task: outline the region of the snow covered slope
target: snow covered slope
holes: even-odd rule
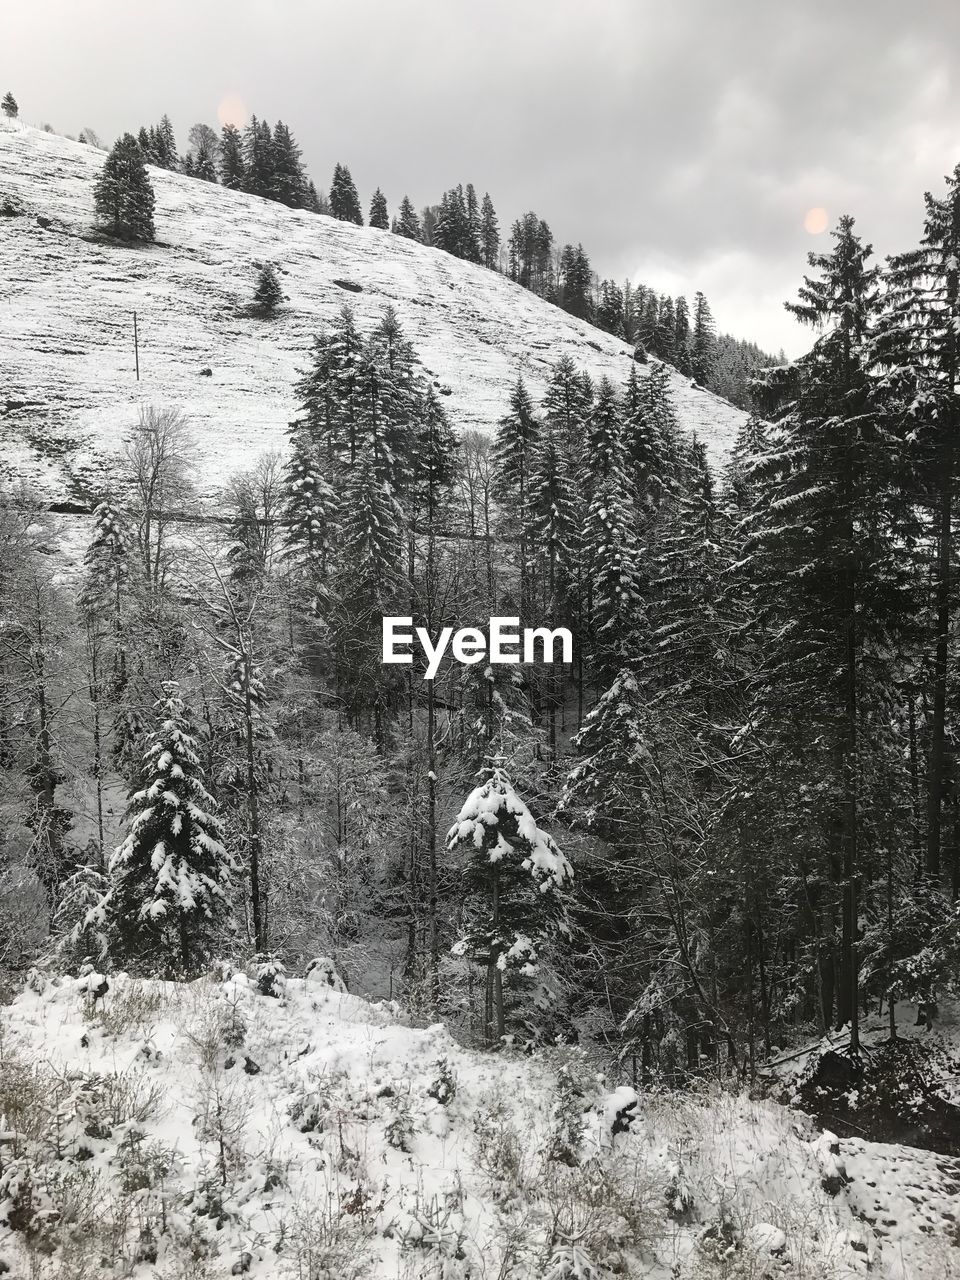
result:
[[[266,449],[282,447],[284,430],[295,411],[294,380],[307,361],[312,334],[349,301],[366,331],[392,303],[432,379],[445,391],[453,424],[490,431],[505,409],[510,386],[521,367],[538,395],[550,364],[565,353],[596,377],[605,374],[622,384],[632,353],[627,345],[560,311],[497,274],[383,231],[349,225],[153,168],[157,245],[136,248],[103,243],[93,236],[93,186],[105,156],[98,150],[12,122],[0,121],[0,200],[22,213],[0,219],[0,475],[27,477],[51,497],[63,497],[65,463],[75,472],[95,472],[133,422],[142,403],[179,406],[191,419],[202,458],[201,487],[211,488]],[[728,449],[743,413],[676,374],[672,385],[681,422],[703,439],[716,459]],[[263,321],[242,314],[252,297],[259,263],[277,264],[289,302],[277,320]],[[137,311],[140,343],[140,382],[135,381],[132,311]]]
[[[279,978],[275,995],[262,994],[244,973],[223,973],[187,984],[31,975],[30,986],[0,1012],[0,1258],[14,1276],[228,1277],[432,1280],[508,1276],[515,1280],[597,1280],[612,1274],[668,1280],[847,1280],[870,1273],[882,1280],[943,1280],[957,1276],[955,1164],[924,1153],[861,1142],[833,1143],[783,1107],[720,1093],[638,1099],[630,1087],[607,1088],[571,1050],[545,1058],[476,1053],[459,1046],[441,1026],[414,1029],[391,1006],[371,1004],[328,985],[324,964],[305,979]],[[829,1186],[845,1162],[846,1184]]]

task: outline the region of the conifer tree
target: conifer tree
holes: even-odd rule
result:
[[[260,315],[266,318],[273,316],[283,299],[282,287],[275,268],[271,263],[265,263],[260,270],[254,296],[254,309]]]
[[[368,223],[370,227],[387,230],[389,226],[389,218],[386,197],[378,186],[371,200]]]
[[[105,161],[103,169],[95,184],[94,197],[97,216],[115,237],[129,240],[150,242],[155,238],[153,215],[154,207],[154,192],[147,174],[139,144],[132,134],[127,133],[117,142]]]
[[[465,211],[464,231],[461,249],[461,255],[471,262],[478,263],[482,261],[483,251],[481,225],[481,215],[473,183],[468,183],[465,189],[464,201]]]
[[[332,565],[333,548],[338,525],[339,504],[332,488],[325,478],[309,435],[300,427],[291,432],[291,452],[284,476],[284,502],[283,509],[285,525],[284,556],[306,580],[310,594],[310,610],[316,615],[325,604]]]
[[[346,166],[336,163],[329,196],[331,215],[341,221],[353,222],[358,225],[364,225],[358,194],[349,170]]]
[[[804,780],[798,806],[785,802],[782,822],[805,866],[818,866],[841,900],[840,972],[837,987],[837,1023],[851,1025],[851,1051],[857,1054],[859,1013],[857,939],[861,880],[868,851],[893,820],[883,807],[897,802],[892,786],[865,806],[862,737],[865,723],[881,724],[893,678],[888,665],[902,630],[914,613],[904,550],[911,539],[911,507],[898,496],[900,480],[909,478],[896,415],[887,414],[880,388],[871,374],[871,341],[879,310],[878,275],[848,216],[839,220],[833,252],[809,255],[813,270],[790,309],[802,320],[825,330],[810,353],[788,369],[771,371],[764,397],[774,412],[779,440],[769,459],[769,478],[758,496],[751,531],[751,576],[756,594],[750,614],[765,617],[769,636],[750,718],[769,746],[777,742],[785,772],[784,795],[796,790],[797,771]],[[832,993],[825,988],[824,1013],[829,1018]],[[814,832],[823,832],[820,848]]]
[[[673,360],[678,370],[687,376],[691,375],[689,310],[686,298],[680,295],[675,302],[673,351]]]
[[[893,371],[909,369],[916,384],[906,389],[906,399],[917,419],[916,430],[922,485],[929,490],[933,516],[930,543],[935,547],[932,706],[928,768],[925,873],[935,885],[942,871],[943,815],[948,749],[947,713],[950,646],[954,614],[954,525],[960,457],[956,442],[960,424],[957,396],[960,378],[960,164],[946,179],[946,192],[939,197],[927,192],[923,234],[918,249],[890,259],[888,316],[877,348],[885,365]]]
[[[281,121],[277,121],[273,131],[271,150],[272,182],[272,198],[288,207],[297,209],[305,207],[307,195],[307,182],[302,163],[302,153],[290,129]]]
[[[87,918],[87,927],[102,932],[116,964],[134,964],[144,969],[195,973],[209,956],[215,935],[228,925],[229,893],[235,869],[234,861],[222,843],[222,830],[214,801],[205,788],[190,717],[177,684],[170,681],[155,706],[156,725],[150,735],[143,759],[142,788],[131,795],[128,810],[128,833],[109,863],[109,888],[104,899]]]
[[[598,327],[618,337],[624,337],[623,321],[624,305],[623,291],[613,280],[604,280],[601,285],[599,303],[597,308],[596,321]]]
[[[529,539],[527,525],[530,474],[540,429],[540,425],[534,415],[533,405],[521,374],[511,396],[510,411],[499,423],[493,446],[494,474],[494,491],[505,503],[505,524],[518,540],[521,613],[525,616],[528,603],[528,553]]]
[[[169,116],[165,114],[162,118],[160,125],[150,131],[152,157],[153,164],[171,171],[179,170],[180,164],[174,131]]]
[[[422,233],[419,218],[408,196],[404,195],[400,204],[396,228],[396,233],[401,236],[418,241],[422,239]]]
[[[623,423],[622,440],[625,470],[632,485],[639,512],[645,515],[659,507],[666,486],[664,444],[651,394],[655,387],[652,383],[652,374],[641,378],[634,363],[627,378],[623,396]]]
[[[0,107],[7,118],[16,118],[19,112],[19,108],[17,102],[12,93],[9,90],[4,96],[0,103]]]
[[[567,932],[564,897],[573,880],[573,870],[551,837],[538,826],[529,810],[517,794],[507,773],[497,764],[467,798],[447,836],[447,852],[452,856],[463,853],[467,859],[461,882],[465,899],[463,930],[454,950],[486,970],[485,1029],[487,1043],[500,1043],[506,1032],[505,980],[519,982],[535,978],[541,945],[559,932]]]
[[[692,375],[701,386],[710,386],[714,375],[716,356],[716,336],[714,323],[708,302],[702,292],[697,292],[695,296],[692,339],[690,345],[690,362]]]
[[[500,239],[498,219],[491,198],[488,193],[484,193],[481,208],[480,237],[483,266],[494,270],[499,269]]]
[[[243,140],[239,130],[235,125],[227,124],[222,129],[219,165],[221,184],[227,188],[234,190],[245,190],[247,181],[244,154]]]

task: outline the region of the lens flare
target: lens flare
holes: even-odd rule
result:
[[[218,119],[221,126],[230,124],[241,128],[247,121],[247,110],[243,101],[238,94],[231,93],[225,95],[218,104],[217,113]]]
[[[804,227],[807,232],[812,235],[818,235],[823,233],[827,229],[828,223],[828,215],[826,210],[822,207],[815,207],[808,210],[804,218]]]

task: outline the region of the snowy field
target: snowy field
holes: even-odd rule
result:
[[[946,1280],[957,1275],[957,1162],[906,1148],[818,1136],[803,1118],[772,1102],[753,1102],[718,1092],[644,1098],[598,1079],[572,1051],[550,1059],[475,1053],[458,1046],[442,1027],[412,1028],[392,1006],[372,1004],[330,986],[323,964],[308,978],[279,979],[275,995],[262,994],[242,972],[180,985],[112,977],[104,994],[98,977],[34,980],[0,1015],[4,1123],[0,1215],[8,1219],[29,1192],[33,1211],[46,1210],[46,1243],[72,1259],[71,1276],[337,1278],[370,1277],[543,1277],[554,1280],[616,1274],[662,1280],[840,1280],[869,1274],[891,1280]],[[0,1255],[16,1277],[69,1274],[43,1267],[43,1239],[35,1239],[36,1269],[29,1271],[20,1235],[0,1229]]]
[[[189,417],[200,449],[200,488],[210,491],[265,450],[283,447],[285,427],[297,411],[293,383],[308,361],[312,335],[349,302],[366,332],[390,303],[444,399],[455,427],[491,431],[506,409],[509,390],[521,368],[538,396],[552,362],[567,354],[580,366],[622,384],[630,367],[632,348],[552,306],[497,274],[383,231],[341,223],[151,167],[156,196],[156,245],[136,248],[101,242],[93,230],[93,186],[105,156],[88,146],[0,119],[0,210],[7,201],[21,215],[0,217],[0,477],[27,479],[51,498],[65,497],[65,470],[95,478],[144,404],[180,407]],[[677,374],[672,387],[681,423],[705,441],[715,461],[724,456],[744,414]],[[276,319],[267,321],[246,316],[260,263],[276,264],[289,301]],[[140,381],[134,379],[133,310],[139,319]]]

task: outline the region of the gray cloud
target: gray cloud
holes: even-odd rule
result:
[[[215,120],[219,101],[233,93],[258,114],[292,125],[318,186],[326,186],[335,160],[349,164],[364,200],[380,184],[394,208],[405,191],[419,206],[460,180],[490,191],[504,225],[530,207],[548,219],[558,240],[582,240],[600,274],[634,278],[674,292],[705,289],[721,327],[794,352],[807,342],[781,307],[795,292],[808,251],[828,241],[805,233],[802,218],[810,207],[855,214],[862,232],[882,254],[911,244],[922,219],[922,197],[960,157],[960,7],[951,0],[855,0],[786,4],[763,0],[471,0],[203,0],[168,0],[162,7],[119,0],[36,0],[0,11],[0,58],[26,118],[72,132],[88,124],[107,138],[169,112],[182,142],[194,120]]]

